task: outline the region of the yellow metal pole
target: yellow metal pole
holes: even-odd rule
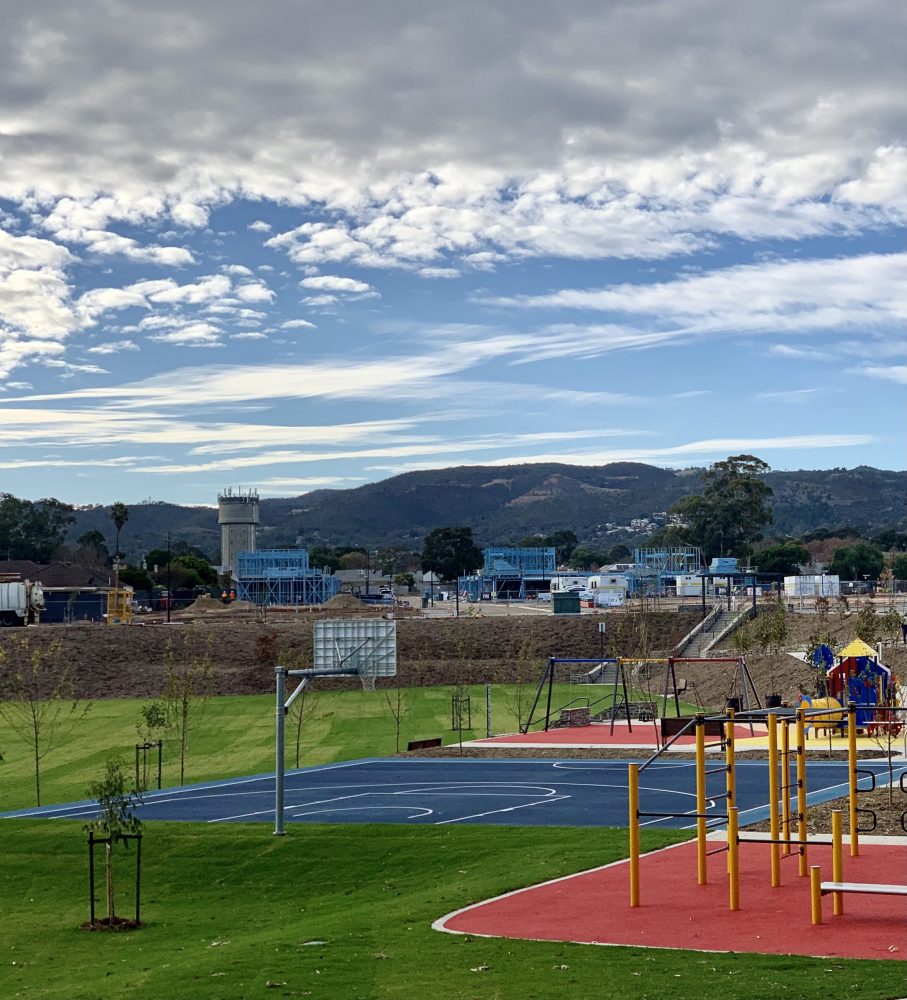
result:
[[[790,792],[789,784],[790,776],[790,724],[786,721],[782,721],[781,773],[783,790],[782,795],[782,836],[785,842],[782,846],[782,854],[786,856],[791,853],[790,841],[791,837],[791,825]]]
[[[735,743],[735,712],[731,708],[728,712],[728,720],[725,726],[726,776],[726,800],[729,813],[736,803]],[[728,870],[730,873],[731,858],[728,854]]]
[[[697,877],[699,886],[707,884],[706,822],[705,815],[706,807],[705,728],[702,714],[696,716],[695,728],[696,748],[696,795],[697,817]]]
[[[639,802],[639,765],[630,763],[628,781],[629,797],[630,879],[630,908],[638,908],[640,904],[639,854],[639,818],[638,814]]]
[[[797,733],[797,807],[799,854],[799,876],[804,877],[808,876],[807,841],[807,808],[805,731],[804,714],[802,710],[798,710],[796,719]]]
[[[729,907],[731,911],[739,911],[739,851],[738,828],[738,810],[736,806],[730,806],[728,812],[728,855],[729,877]]]
[[[726,770],[726,782],[727,802],[729,808],[736,804],[735,770],[735,714],[733,709],[729,709],[727,722],[725,728]]]
[[[821,889],[821,870],[820,866],[812,866],[809,873],[810,881],[811,909],[812,925],[822,925]]]
[[[773,712],[768,714],[768,760],[770,843],[771,884],[773,888],[779,887],[781,883],[779,839],[778,778],[777,715]]]
[[[857,814],[857,770],[856,715],[856,705],[851,701],[848,705],[848,767],[849,789],[849,819],[850,851],[851,857],[859,856],[859,840]]]
[[[842,834],[843,814],[841,810],[833,810],[832,816],[833,862],[833,880],[838,883],[843,882],[843,838]],[[838,916],[843,915],[844,909],[843,892],[833,892],[834,915]]]

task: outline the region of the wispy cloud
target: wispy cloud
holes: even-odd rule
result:
[[[873,378],[896,382],[897,383],[907,385],[907,365],[896,365],[889,367],[864,366],[855,370],[859,373]]]

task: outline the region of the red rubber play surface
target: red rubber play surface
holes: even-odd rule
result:
[[[742,844],[740,854],[740,910],[729,912],[725,853],[709,857],[709,886],[697,886],[695,841],[644,856],[641,860],[641,907],[634,910],[628,906],[629,872],[627,861],[516,892],[454,913],[436,923],[437,929],[477,935],[600,944],[826,957],[907,959],[907,897],[847,894],[844,898],[844,916],[834,917],[832,896],[823,897],[823,925],[811,925],[809,879],[797,877],[797,856],[782,859],[782,887],[771,890],[769,847],[764,844]],[[899,884],[907,881],[907,846],[861,845],[861,856],[851,859],[845,846],[844,881]],[[809,846],[809,863],[822,865],[822,880],[831,881],[831,846]],[[710,841],[710,850],[722,845]]]
[[[567,744],[590,745],[613,745],[623,747],[635,746],[656,748],[659,744],[657,727],[651,723],[634,723],[631,732],[625,722],[616,724],[612,735],[609,724],[598,724],[586,726],[567,727],[535,732],[511,734],[473,741],[472,745],[531,744],[537,745],[548,744],[554,746]],[[672,745],[677,746],[695,746],[695,734],[680,736]],[[752,736],[749,726],[735,726],[735,737],[742,739]],[[707,744],[716,742],[716,737],[706,739]],[[763,731],[757,728],[757,735]]]

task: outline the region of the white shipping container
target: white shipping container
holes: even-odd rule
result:
[[[627,592],[628,588],[628,580],[626,574],[600,574],[598,575],[590,576],[588,580],[588,589],[592,591],[611,591],[623,594]]]
[[[786,597],[837,597],[840,593],[840,580],[838,575],[811,575],[789,576],[784,577],[784,591]]]
[[[689,597],[702,595],[702,577],[694,574],[678,574],[676,577],[676,593],[678,597]],[[711,591],[709,582],[707,579],[706,584],[706,593],[710,595]]]

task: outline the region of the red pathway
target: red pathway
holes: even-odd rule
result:
[[[725,853],[709,857],[709,886],[697,887],[695,842],[690,842],[643,856],[641,863],[642,906],[634,910],[628,906],[628,865],[626,861],[540,885],[468,907],[436,922],[436,929],[477,935],[599,944],[847,958],[907,959],[907,897],[849,894],[844,897],[845,915],[833,917],[831,896],[823,897],[823,925],[811,925],[809,879],[798,877],[796,855],[782,860],[783,886],[772,890],[769,884],[769,850],[766,844],[741,844],[740,911],[729,912]],[[907,883],[907,845],[871,845],[861,845],[861,857],[850,858],[845,847],[844,876],[846,882]],[[810,846],[809,863],[822,865],[822,879],[831,881],[831,846]]]
[[[624,747],[647,747],[656,748],[659,744],[659,731],[656,724],[635,722],[630,733],[627,723],[615,723],[614,733],[610,734],[610,723],[585,726],[566,727],[534,732],[511,734],[473,741],[470,745],[487,746],[506,744],[560,745],[573,744],[586,746],[609,745]],[[680,736],[672,745],[677,746],[695,745],[695,734]],[[735,729],[735,736],[739,739],[752,737],[749,726],[737,725]],[[707,737],[707,744],[716,742],[718,737]],[[763,732],[756,726],[757,734]]]

